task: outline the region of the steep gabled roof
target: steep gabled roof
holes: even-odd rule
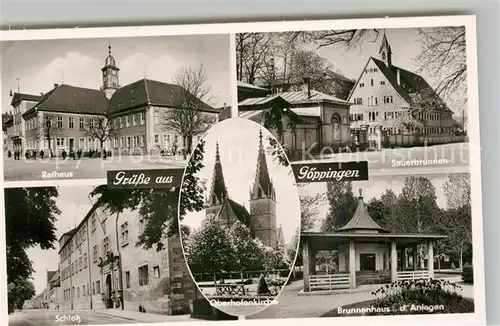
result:
[[[452,112],[445,103],[423,77],[419,75],[394,65],[390,65],[389,67],[382,61],[371,56],[367,63],[367,66],[371,59],[372,60],[394,89],[403,99],[408,105],[418,107],[422,105],[431,98],[433,103],[434,101],[433,109],[445,112]],[[366,67],[366,66],[355,84],[357,85]],[[348,98],[349,100],[354,92],[354,88]],[[397,79],[398,70],[400,76],[398,85],[398,77]]]
[[[228,198],[226,200],[235,214],[239,221],[246,225],[249,225],[250,220],[251,216],[247,209],[242,205]]]
[[[360,195],[358,198],[358,205],[354,215],[346,225],[337,230],[337,232],[346,232],[353,231],[351,232],[362,231],[375,231],[379,233],[388,233],[388,231],[383,228],[376,223],[369,214],[363,200],[362,192],[360,188]]]
[[[218,143],[216,143],[216,151],[214,168],[210,193],[210,194],[208,199],[210,203],[214,194],[218,200],[221,204],[227,196],[227,189],[225,183],[222,166],[221,163]]]
[[[263,139],[262,130],[260,130],[259,137],[259,147],[257,159],[257,163],[256,174],[254,182],[254,193],[259,186],[260,186],[265,195],[270,198],[274,197],[275,190],[273,184],[269,175],[269,170],[267,164],[266,157],[263,144]]]

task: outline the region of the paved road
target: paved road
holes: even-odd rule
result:
[[[49,159],[25,160],[26,159],[16,160],[4,156],[4,177],[5,181],[55,180],[72,179],[105,179],[107,170],[134,169],[160,169],[164,168],[184,166],[184,162],[181,157],[173,158],[174,157],[122,156],[109,157],[104,160],[96,158],[92,159],[85,158],[81,160],[68,159],[64,160],[60,158]],[[50,177],[44,176],[44,173],[49,174]]]
[[[76,312],[74,311],[61,311],[39,310],[32,310],[28,311],[15,312],[9,316],[9,326],[32,326],[77,325],[94,325],[117,324],[132,324],[135,322],[129,320],[116,317],[108,316],[89,311]],[[63,319],[68,316],[67,321]]]
[[[379,151],[371,152],[343,153],[335,154],[324,153],[319,160],[318,157],[314,162],[368,161],[370,171],[390,170],[399,169],[411,169],[422,168],[426,169],[430,168],[441,169],[456,168],[454,169],[467,168],[469,164],[469,143],[456,143],[449,144],[421,147],[393,149],[387,149]]]

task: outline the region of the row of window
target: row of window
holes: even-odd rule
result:
[[[431,121],[440,120],[444,120],[440,114],[430,113],[418,112],[414,113],[413,117],[418,120]],[[396,119],[402,116],[408,112],[406,111],[391,111],[389,112],[384,112],[384,120]],[[367,113],[368,115],[368,121],[371,122],[376,121],[379,115],[379,111],[371,111]],[[360,113],[358,114],[350,114],[351,121],[364,121],[364,114]]]
[[[375,84],[375,82],[373,78],[371,78],[370,81],[370,86],[374,86]],[[359,87],[362,88],[365,86],[364,82],[360,83],[359,82]],[[380,85],[384,85],[386,84],[385,81],[386,80],[381,80],[380,83]]]
[[[385,128],[385,129],[389,135],[396,135],[401,134],[412,133],[418,131],[418,128],[416,128],[412,126],[408,126],[407,128],[400,126],[397,126],[393,127]],[[452,133],[454,128],[450,127],[426,127],[421,130],[423,134],[433,134]],[[377,134],[378,127],[368,127],[367,132],[368,130],[368,134]]]
[[[76,298],[99,294],[101,293],[101,284],[100,280],[96,280],[98,281],[92,282],[92,289],[89,284],[76,287],[72,287],[72,289],[64,289],[63,294],[65,300],[69,300],[72,298]],[[138,268],[138,282],[139,286],[147,285],[150,283],[149,272],[149,265],[144,265],[139,267]],[[130,271],[125,271],[124,276],[124,284],[125,288],[131,288],[131,275]],[[155,279],[160,278],[160,270],[159,266],[153,266],[153,275]]]
[[[88,262],[87,253],[83,253],[80,257],[76,259],[76,261],[71,263],[68,267],[62,269],[61,274],[61,279],[63,280],[67,279],[72,276],[88,268]]]
[[[379,105],[379,102],[378,97],[374,96],[370,96],[369,98],[368,96],[368,106],[374,106]],[[389,95],[383,97],[383,103],[386,104],[393,103],[393,96]],[[354,102],[353,100],[354,105],[363,105],[363,98],[354,98]]]
[[[140,125],[144,125],[145,123],[145,113],[143,112],[139,112],[141,113],[137,113],[130,115],[119,117],[114,119],[114,124],[115,128],[121,128]],[[155,124],[159,124],[159,119],[157,123],[155,119]],[[155,115],[155,118],[157,118],[157,115]]]
[[[82,287],[73,287],[70,289],[64,289],[63,294],[64,300],[71,300],[71,298],[77,298],[86,296],[90,295],[90,289],[91,291],[89,284],[85,285],[80,286]],[[92,293],[93,295],[101,293],[101,289],[100,280],[98,280],[92,283]]]

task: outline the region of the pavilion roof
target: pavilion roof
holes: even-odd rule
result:
[[[337,232],[362,231],[375,231],[378,233],[388,233],[388,231],[377,224],[369,214],[363,200],[362,191],[363,190],[359,189],[360,195],[358,198],[358,205],[354,215],[346,225],[337,230]]]

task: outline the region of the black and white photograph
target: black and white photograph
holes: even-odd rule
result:
[[[236,35],[236,58],[238,85],[238,109],[240,117],[253,120],[272,130],[284,148],[291,161],[317,160],[344,161],[360,160],[370,162],[371,170],[387,170],[397,168],[460,168],[469,164],[469,148],[467,131],[468,119],[467,57],[466,30],[464,26],[450,27],[445,26],[428,28],[383,28],[288,32],[276,33],[241,33]]]
[[[180,188],[133,190],[114,190],[104,186],[84,186],[9,188],[5,190],[5,209],[9,326],[52,325],[150,323],[188,321],[194,318],[214,319],[211,311],[193,314],[189,303],[200,296],[184,261],[177,223],[177,208]],[[219,320],[229,319],[218,315]]]
[[[234,118],[219,123],[206,134],[197,146],[188,164],[181,187],[179,223],[185,257],[193,278],[201,292],[213,306],[231,315],[240,316],[250,315],[278,302],[281,289],[288,283],[297,252],[298,244],[292,240],[300,231],[300,204],[295,179],[287,158],[273,135],[257,123],[244,119]]]
[[[302,216],[299,253],[296,263],[296,269],[301,269],[299,277],[283,289],[279,304],[247,318],[341,317],[425,314],[446,314],[473,313],[475,308],[472,217],[471,208],[471,182],[469,173],[445,174],[375,177],[367,181],[315,183],[301,184],[300,193]]]
[[[230,116],[230,70],[229,35],[201,35],[175,36],[68,39],[12,41],[2,43],[2,122],[4,142],[4,180],[11,181],[106,178],[106,170],[129,169],[153,169],[184,166],[193,145],[216,122]],[[193,125],[186,121],[197,121]]]

